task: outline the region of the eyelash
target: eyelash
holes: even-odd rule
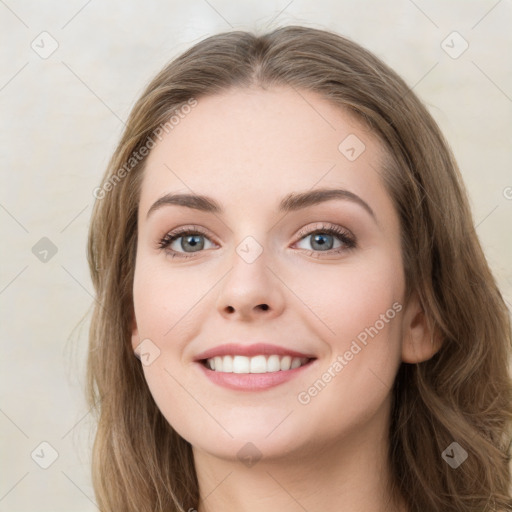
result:
[[[336,249],[331,249],[328,251],[315,251],[304,249],[309,256],[319,257],[318,254],[324,252],[328,254],[337,254],[345,251],[349,251],[357,247],[356,239],[347,230],[335,225],[323,225],[313,230],[302,229],[298,234],[299,238],[297,242],[308,236],[321,233],[335,236],[345,245]],[[194,253],[187,254],[169,249],[169,247],[175,240],[187,235],[202,235],[209,239],[208,234],[198,227],[194,225],[193,229],[189,227],[178,228],[166,234],[158,243],[158,248],[167,252],[169,256],[187,259],[193,257]]]

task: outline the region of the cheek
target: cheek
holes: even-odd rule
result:
[[[319,428],[335,431],[339,427],[341,411],[345,418],[351,418],[358,422],[368,418],[380,408],[390,393],[401,359],[401,340],[402,332],[401,317],[403,309],[402,300],[403,284],[402,275],[396,263],[390,259],[382,259],[360,268],[345,268],[333,274],[329,280],[324,280],[325,299],[319,307],[323,308],[323,317],[332,332],[324,340],[330,355],[298,395],[297,400],[312,417],[321,417],[324,422]]]
[[[288,280],[295,279],[293,283],[294,290],[307,306],[304,310],[311,312],[317,320],[319,336],[333,352],[343,352],[348,349],[351,341],[359,336],[363,341],[368,329],[376,326],[381,338],[389,337],[391,324],[397,324],[396,316],[398,306],[392,307],[394,303],[401,304],[404,284],[400,262],[384,253],[371,257],[365,258],[334,267],[303,270],[296,272],[297,277],[288,276]],[[396,336],[390,336],[396,344]]]
[[[337,313],[333,320],[334,337],[343,343],[350,339],[354,339],[371,327],[375,327],[384,334],[386,334],[388,325],[395,316],[392,306],[401,296],[393,280],[393,274],[384,271],[372,272],[367,271],[359,273],[355,272],[340,279],[337,289],[343,290],[337,293],[337,299],[331,306]],[[360,338],[364,338],[363,334]]]
[[[170,271],[166,262],[150,262],[140,261],[140,265],[136,268],[134,279],[134,304],[138,334],[137,339],[133,341],[134,347],[143,341],[149,355],[149,361],[144,358],[143,371],[150,392],[157,406],[167,420],[180,435],[188,440],[190,433],[195,431],[194,425],[199,417],[204,423],[211,419],[201,407],[195,397],[201,397],[202,393],[194,388],[195,383],[190,381],[190,362],[184,360],[183,354],[188,342],[198,336],[201,326],[197,319],[197,314],[201,305],[201,299],[207,300],[207,294],[218,279],[209,284],[208,276],[188,269]],[[211,428],[217,427],[212,423]]]
[[[205,276],[186,268],[169,271],[165,261],[152,264],[143,264],[136,269],[134,280],[134,305],[140,339],[150,338],[167,350],[171,339],[178,340],[187,338],[194,334],[193,324],[194,308],[215,284],[213,277],[211,285]],[[174,342],[171,346],[177,350],[181,346]]]

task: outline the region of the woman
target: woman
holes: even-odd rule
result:
[[[96,404],[99,420],[93,455],[93,482],[101,511],[358,510],[387,511],[512,511],[509,462],[512,433],[512,386],[508,366],[512,338],[508,313],[475,232],[467,197],[456,163],[434,120],[399,76],[361,46],[328,31],[290,25],[259,37],[242,31],[216,35],[197,44],[158,73],[134,107],[121,140],[98,189],[89,238],[89,263],[98,299],[91,326],[88,368],[90,405]]]

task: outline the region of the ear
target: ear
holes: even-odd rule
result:
[[[404,313],[402,326],[403,330],[402,349],[402,361],[406,363],[417,363],[425,361],[434,356],[440,349],[442,345],[442,340],[439,333],[434,331],[426,316],[419,300],[415,293],[407,305]]]

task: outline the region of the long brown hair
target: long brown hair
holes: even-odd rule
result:
[[[508,365],[512,343],[509,314],[486,260],[474,227],[466,193],[456,162],[435,121],[402,78],[360,45],[329,31],[289,25],[260,36],[239,30],[206,38],[171,62],[152,80],[132,110],[124,132],[97,191],[88,242],[88,262],[97,297],[91,324],[87,373],[88,399],[99,420],[93,450],[93,486],[102,512],[186,511],[199,505],[199,491],[190,444],[173,431],[155,404],[130,344],[133,313],[132,291],[136,253],[138,200],[145,159],[140,157],[156,134],[182,106],[233,87],[288,85],[298,90],[314,91],[329,101],[356,114],[374,131],[388,150],[388,162],[379,173],[400,217],[407,300],[416,291],[434,332],[443,340],[442,348],[430,360],[417,364],[402,363],[395,380],[390,437],[390,460],[395,493],[404,497],[410,512],[491,511],[512,510],[510,466],[512,430],[512,385]],[[456,470],[447,464],[441,454],[455,441],[470,455]]]

